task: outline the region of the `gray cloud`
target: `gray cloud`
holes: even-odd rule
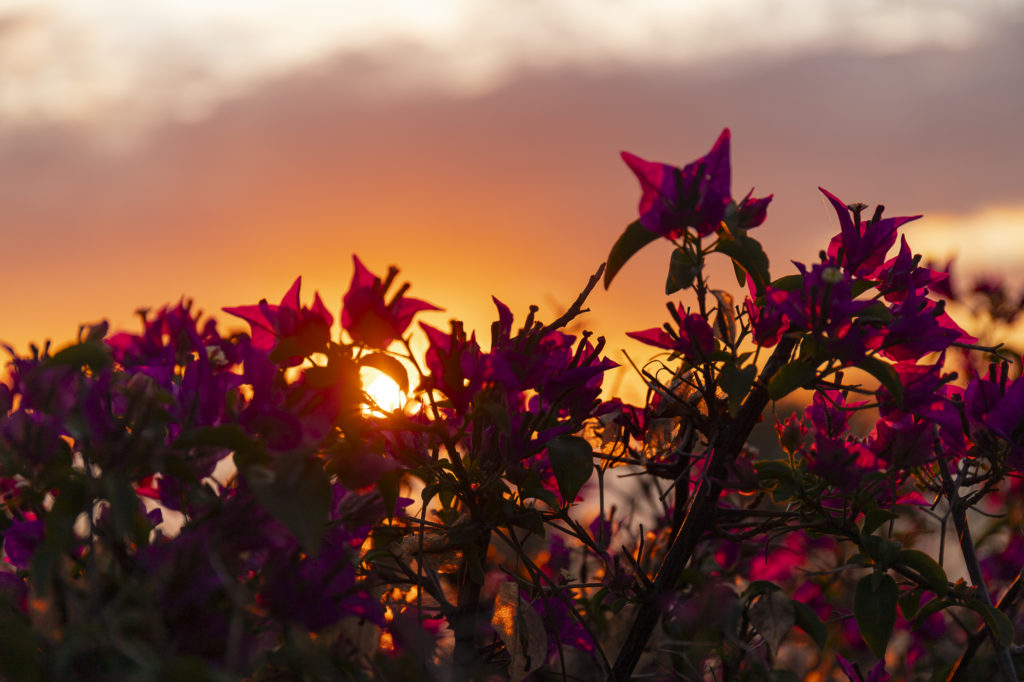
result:
[[[5,296],[0,304],[0,337],[18,343],[48,334],[69,337],[76,322],[109,314],[126,323],[134,306],[168,301],[187,291],[209,307],[276,297],[300,272],[335,305],[350,276],[349,254],[356,252],[376,270],[397,262],[416,285],[415,293],[451,307],[484,329],[492,292],[521,310],[527,303],[571,299],[634,213],[637,197],[636,182],[616,157],[621,148],[665,162],[684,163],[707,151],[723,125],[733,127],[734,191],[777,194],[762,234],[778,274],[788,271],[788,258],[811,259],[835,228],[814,187],[821,183],[848,201],[885,202],[893,213],[966,214],[987,206],[1020,203],[1024,168],[1024,87],[1024,49],[1012,26],[969,50],[934,47],[893,55],[822,52],[708,67],[525,70],[501,87],[474,95],[380,87],[392,72],[379,59],[344,58],[275,80],[189,124],[166,124],[115,153],[99,150],[82,128],[54,124],[26,127],[0,135],[0,194],[8,259],[0,277]],[[662,280],[668,249],[653,246],[623,271],[619,283],[593,300],[598,320],[615,320],[615,330],[650,327],[663,317]]]

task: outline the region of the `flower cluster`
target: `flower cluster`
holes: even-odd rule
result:
[[[454,319],[442,328],[418,318],[441,308],[408,295],[395,267],[380,278],[355,257],[352,283],[334,312],[317,293],[305,304],[298,278],[279,302],[223,308],[249,328],[229,335],[185,301],[142,315],[142,331],[111,333],[105,324],[84,328],[71,346],[12,355],[0,399],[0,679],[631,679],[848,679],[1017,678],[1024,549],[1024,386],[1020,358],[999,344],[983,345],[952,319],[957,301],[948,270],[925,267],[898,230],[913,218],[888,218],[825,192],[841,228],[816,261],[778,279],[752,230],[765,222],[771,197],[731,197],[730,133],[725,129],[708,154],[680,168],[622,155],[642,186],[639,215],[613,246],[604,275],[606,286],[633,255],[662,236],[673,244],[665,292],[686,297],[668,306],[669,323],[628,335],[659,350],[659,357],[636,368],[649,389],[644,405],[626,405],[603,389],[605,373],[617,366],[590,332],[569,333],[602,269],[562,317],[545,325],[533,306],[521,321],[498,299],[488,339]],[[999,284],[976,285],[994,323],[1010,324],[1020,308]],[[708,278],[709,258],[727,258],[745,292],[740,300]],[[369,369],[391,378],[403,402],[386,405],[363,380]],[[757,427],[772,411],[784,412],[766,439]],[[424,353],[412,352],[414,334],[426,341]],[[958,540],[936,541],[949,526]]]

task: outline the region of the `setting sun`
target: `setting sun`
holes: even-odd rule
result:
[[[372,401],[365,409],[369,412],[378,410],[389,413],[399,409],[403,406],[406,398],[395,381],[386,374],[373,368],[363,368],[361,374],[363,389]]]

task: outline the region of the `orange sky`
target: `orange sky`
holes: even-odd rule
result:
[[[811,45],[797,51],[753,52],[712,60],[554,62],[551,66],[516,61],[487,87],[451,88],[426,79],[397,82],[386,53],[332,55],[281,70],[188,116],[152,116],[119,137],[116,107],[86,118],[24,115],[0,125],[0,200],[5,261],[0,271],[0,338],[23,351],[30,340],[70,340],[79,322],[108,318],[117,325],[132,325],[132,310],[192,296],[204,310],[279,298],[299,273],[309,298],[317,288],[336,313],[351,274],[352,252],[378,273],[395,263],[413,283],[412,294],[449,309],[423,318],[440,326],[454,313],[482,331],[490,326],[492,292],[521,314],[534,301],[550,316],[573,298],[634,214],[639,193],[635,180],[617,156],[622,148],[655,160],[682,164],[706,152],[723,126],[733,128],[733,193],[776,193],[767,223],[757,229],[772,258],[774,276],[790,272],[789,259],[812,260],[836,228],[815,187],[822,184],[847,201],[885,202],[890,214],[926,213],[942,227],[929,234],[926,220],[913,228],[911,247],[959,251],[978,267],[987,261],[972,246],[1002,253],[1001,268],[1012,271],[1024,255],[1024,134],[1024,55],[1020,3],[1008,2],[1002,20],[986,26],[982,37],[956,45],[925,44],[885,51]],[[611,290],[593,296],[588,325],[609,336],[611,350],[627,345],[623,332],[661,324],[665,299],[662,290],[670,247],[658,244],[629,263]],[[719,285],[736,289],[729,270],[719,268]]]

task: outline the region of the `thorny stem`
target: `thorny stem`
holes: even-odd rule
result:
[[[714,524],[718,499],[722,491],[721,486],[713,481],[724,479],[724,466],[739,455],[750,432],[761,416],[770,399],[767,388],[768,381],[789,359],[796,344],[796,339],[784,337],[766,363],[757,381],[732,422],[719,431],[713,442],[705,476],[696,492],[681,529],[664,558],[652,588],[643,596],[633,622],[613,667],[612,679],[621,682],[629,680],[661,616],[665,600],[671,591],[679,574],[688,562],[699,540]]]
[[[967,667],[981,645],[988,636],[987,628],[983,626],[969,637],[966,649],[956,663],[947,678],[947,682],[962,682],[967,679],[966,674]],[[1024,589],[1024,569],[1017,576],[1006,592],[996,605],[996,608],[1006,612],[1015,607],[1018,599]]]
[[[993,606],[981,569],[966,516],[966,509],[947,467],[947,463],[940,458],[939,466],[946,494],[967,568],[973,584],[978,588],[978,595],[982,602],[989,607]],[[1004,678],[1008,682],[1014,682],[1018,679],[1013,661],[1009,649],[1000,643],[994,632],[989,634]],[[961,667],[958,661],[957,668]]]

